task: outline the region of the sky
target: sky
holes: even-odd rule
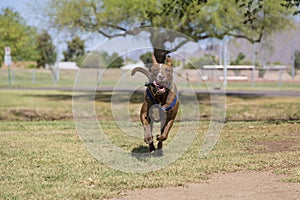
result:
[[[28,25],[34,25],[35,23],[32,13],[33,6],[32,5],[33,2],[41,2],[41,0],[0,0],[0,6],[1,10],[8,7],[14,9],[12,10],[16,11],[27,21]]]
[[[95,49],[106,51],[110,53],[116,52],[120,54],[126,52],[145,47],[145,48],[151,46],[150,42],[144,39],[140,40],[140,38],[129,37],[125,38],[123,37],[117,38],[113,40],[108,40],[102,36],[95,34],[87,34],[85,35],[80,35],[81,39],[86,40],[85,45],[86,43],[86,50],[91,51]],[[0,10],[7,7],[11,8],[19,13],[25,20],[28,25],[37,27],[39,29],[45,28],[43,20],[39,20],[40,16],[38,16],[36,10],[44,6],[46,1],[44,0],[0,0]],[[51,33],[54,43],[58,44],[59,48],[60,56],[61,57],[62,52],[66,47],[66,40],[70,40],[65,33],[59,33],[59,36],[57,38],[57,33]]]
[[[86,51],[92,51],[96,49],[99,51],[106,51],[110,54],[116,51],[119,55],[126,54],[132,57],[139,58],[139,55],[132,55],[135,54],[142,54],[148,51],[152,51],[152,46],[149,40],[149,35],[147,38],[147,33],[143,33],[137,36],[132,36],[120,37],[109,40],[98,34],[91,34],[79,35],[85,42],[86,47]],[[18,12],[25,20],[28,25],[36,27],[40,30],[46,28],[49,32],[52,37],[54,43],[58,48],[58,54],[60,59],[63,58],[62,53],[67,47],[66,41],[71,41],[70,34],[66,33],[57,33],[57,31],[52,31],[45,26],[45,21],[41,20],[45,17],[39,16],[37,11],[44,7],[47,0],[0,0],[0,9],[4,8],[9,7]],[[196,51],[200,47],[194,45],[185,48],[190,50],[190,52]],[[123,56],[126,57],[126,55]]]

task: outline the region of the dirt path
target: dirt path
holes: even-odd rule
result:
[[[277,200],[300,200],[300,183],[285,183],[280,180],[284,177],[282,176],[278,176],[270,172],[237,172],[235,173],[219,174],[212,176],[210,180],[204,183],[194,184],[190,184],[182,187],[170,188],[148,189],[129,191],[124,192],[121,197],[115,198],[112,200],[138,200],[142,199],[153,200],[215,200],[264,200],[268,199]]]

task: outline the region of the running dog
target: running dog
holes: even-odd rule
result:
[[[159,154],[162,154],[162,149],[163,143],[168,137],[169,132],[173,124],[178,111],[179,105],[179,101],[177,97],[177,88],[173,81],[173,70],[172,61],[169,55],[166,58],[166,64],[158,63],[154,55],[152,55],[152,59],[153,63],[149,71],[147,69],[139,67],[134,68],[131,73],[132,77],[137,72],[141,72],[149,79],[149,83],[145,84],[146,88],[144,96],[144,101],[141,108],[140,115],[140,119],[143,125],[144,131],[144,140],[149,146],[149,152],[152,153],[156,151],[154,144],[152,131],[154,122],[161,122],[161,133],[156,138],[158,141],[157,149]]]

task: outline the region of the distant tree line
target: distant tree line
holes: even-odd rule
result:
[[[35,28],[28,26],[25,21],[18,12],[16,12],[9,8],[5,8],[0,11],[0,68],[4,61],[4,51],[5,47],[11,47],[11,54],[13,61],[36,61],[36,68],[45,68],[47,64],[55,64],[57,55],[56,47],[51,36],[46,29],[39,31]],[[106,52],[97,53],[93,53],[85,52],[85,41],[78,36],[74,36],[70,41],[67,41],[67,49],[63,53],[63,57],[62,61],[69,61],[76,62],[78,66],[98,67],[100,66],[105,67],[116,68],[120,67],[124,64],[124,60],[116,53],[110,55]],[[83,62],[86,57],[92,61]]]
[[[4,58],[4,47],[11,47],[11,54],[13,61],[36,61],[36,67],[45,67],[47,63],[54,63],[56,59],[55,47],[53,44],[52,39],[48,32],[45,30],[38,32],[36,28],[28,26],[25,21],[18,12],[16,12],[9,8],[5,8],[0,11],[0,66],[1,68]]]
[[[108,38],[139,34],[141,30],[149,30],[149,39],[153,46],[156,59],[160,62],[164,62],[165,55],[178,49],[192,39],[198,41],[210,38],[224,39],[224,37],[241,38],[245,39],[252,43],[260,42],[263,37],[288,28],[292,23],[292,16],[299,13],[300,0],[259,0],[255,1],[251,0],[163,0],[159,1],[155,0],[142,1],[138,0],[92,0],[47,0],[47,10],[41,10],[50,20],[48,24],[53,27],[60,26],[69,31],[95,33]],[[0,11],[0,62],[3,63],[4,46],[10,46],[12,50],[12,57],[16,60],[32,60],[37,61],[37,67],[45,67],[46,63],[53,63],[56,59],[55,46],[47,30],[39,31],[35,28],[28,26],[19,14],[8,8]],[[63,52],[65,61],[75,61],[79,64],[85,63],[83,58],[89,53],[85,51],[84,41],[75,36],[67,43],[67,49]],[[173,35],[165,31],[151,31],[150,27],[161,27],[180,32],[188,37],[176,34]],[[115,61],[105,64],[111,67],[119,67],[122,59],[115,54],[110,55]],[[101,62],[106,62],[108,56],[100,52],[94,54],[102,54]],[[298,56],[297,51],[295,55],[297,60]],[[297,61],[295,66],[299,67]]]

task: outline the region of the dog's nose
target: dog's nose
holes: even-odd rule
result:
[[[158,75],[158,79],[164,79],[165,77],[163,74],[159,73]]]

